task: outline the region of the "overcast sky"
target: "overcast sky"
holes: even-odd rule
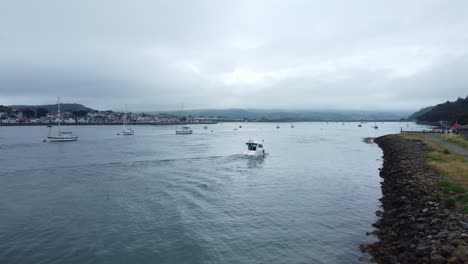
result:
[[[468,0],[382,1],[378,0],[356,1],[284,1],[270,1],[240,0],[230,1],[82,0],[76,1],[52,0],[0,0],[0,105],[54,103],[59,95],[65,102],[78,102],[97,109],[123,109],[126,102],[131,110],[155,110],[178,109],[182,103],[188,108],[232,108],[353,109],[415,109],[468,95]]]

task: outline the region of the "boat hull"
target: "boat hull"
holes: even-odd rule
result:
[[[193,134],[193,132],[191,131],[176,131],[176,134],[180,135]]]
[[[261,158],[265,157],[265,154],[262,149],[262,151],[251,151],[247,150],[242,153],[242,155],[250,157],[256,157]]]
[[[134,131],[132,130],[124,130],[122,133],[122,135],[134,135]]]
[[[70,137],[48,137],[49,141],[52,142],[66,142],[77,141],[78,139],[78,137],[76,136],[72,136]]]

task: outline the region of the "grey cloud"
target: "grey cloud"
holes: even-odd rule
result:
[[[3,2],[0,11],[0,104],[51,103],[58,95],[100,109],[115,109],[126,103],[139,110],[175,109],[183,102],[190,108],[257,107],[273,108],[382,109],[414,109],[465,95],[466,73],[468,62],[468,15],[468,2],[460,1],[322,1],[137,1],[19,1]]]

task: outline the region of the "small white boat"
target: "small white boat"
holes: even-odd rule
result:
[[[193,134],[193,131],[189,128],[191,127],[185,126],[181,127],[180,129],[176,129],[176,134],[180,135],[189,134]]]
[[[122,135],[134,135],[134,130],[130,128],[127,128],[122,131]]]
[[[127,106],[126,104],[125,115],[124,113],[123,128],[122,135],[134,135],[134,130],[132,128],[128,127],[127,122]]]
[[[65,142],[76,141],[78,140],[78,136],[73,135],[72,132],[69,132],[61,131],[61,121],[60,102],[60,96],[58,99],[58,135],[54,136],[52,136],[50,135],[52,128],[52,126],[48,126],[49,128],[49,132],[47,137],[50,142]]]
[[[247,148],[243,153],[244,156],[255,157],[265,157],[266,154],[264,149],[263,142],[264,141],[260,142],[254,140],[250,140],[245,143],[247,146]]]

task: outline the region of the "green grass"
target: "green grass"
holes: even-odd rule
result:
[[[444,201],[445,206],[452,208],[457,208],[464,213],[468,213],[468,191],[464,187],[459,184],[451,182],[444,181],[439,182],[439,186],[442,190]]]
[[[407,140],[419,140],[427,144],[432,150],[423,154],[429,164],[443,175],[444,180],[439,182],[439,186],[444,199],[444,205],[451,207],[455,207],[465,214],[468,214],[468,162],[465,156],[454,153],[443,147],[433,142],[426,139],[424,135],[414,134],[402,134],[401,137]],[[465,143],[459,143],[464,141],[468,143],[466,140],[460,137],[448,136],[442,136],[443,139],[457,145],[461,146]]]
[[[442,135],[444,136],[440,136],[446,141],[452,143],[466,149],[468,149],[468,139],[462,137],[457,135]]]

